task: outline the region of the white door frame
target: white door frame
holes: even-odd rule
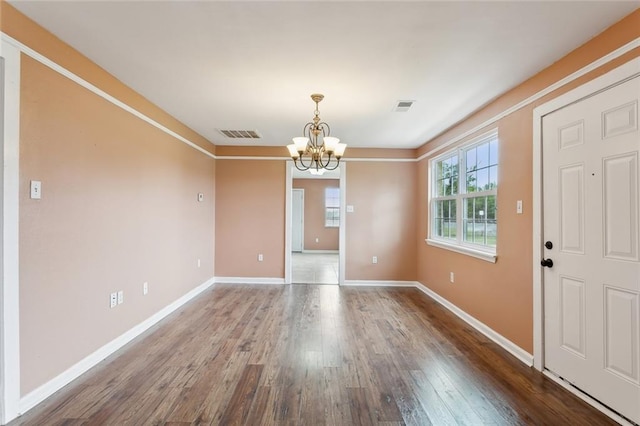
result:
[[[544,304],[542,267],[538,265],[542,259],[543,235],[542,172],[542,118],[546,115],[563,107],[623,82],[640,74],[640,58],[636,58],[610,71],[534,109],[533,126],[533,265],[533,296],[534,334],[534,368],[540,371],[544,371]]]
[[[3,36],[0,45],[0,55],[4,62],[4,77],[0,82],[2,86],[2,110],[0,142],[0,163],[5,167],[0,178],[2,193],[0,203],[0,377],[0,423],[4,424],[17,417],[20,409],[19,296],[19,234],[18,230],[19,216],[19,138],[20,116],[20,50]]]
[[[285,207],[285,284],[291,284],[292,280],[292,270],[291,261],[292,255],[291,251],[292,247],[292,208],[293,170],[294,164],[292,160],[288,160],[286,164]],[[345,269],[346,259],[345,255],[346,247],[346,175],[347,171],[346,162],[341,162],[340,167],[340,214],[339,237],[339,285],[343,285],[345,280]]]
[[[305,210],[304,205],[304,194],[305,192],[303,188],[292,188],[291,191],[298,191],[302,193],[302,197],[301,214],[302,218],[301,233],[302,247],[301,251],[304,251],[304,214]],[[292,233],[292,243],[293,241],[293,231]],[[292,199],[292,207],[293,205],[293,197]],[[293,222],[292,224],[292,230],[293,228]],[[293,209],[292,212],[293,214]],[[292,249],[293,251],[293,246]]]

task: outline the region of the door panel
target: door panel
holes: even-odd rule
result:
[[[640,423],[640,321],[639,194],[638,154],[640,146],[640,134],[638,130],[638,99],[640,95],[640,76],[560,109],[543,117],[543,212],[544,240],[554,242],[553,248],[544,250],[544,257],[553,259],[553,266],[544,268],[544,322],[545,367],[636,423]]]

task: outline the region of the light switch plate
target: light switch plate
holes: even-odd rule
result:
[[[346,210],[349,214],[350,213],[354,212],[354,206],[352,205],[348,205],[346,206]]]
[[[41,199],[41,182],[39,181],[31,181],[30,184],[30,198],[33,199]]]
[[[204,200],[204,194],[202,193],[198,193],[198,201],[201,202]]]

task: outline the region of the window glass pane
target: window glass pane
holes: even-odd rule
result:
[[[469,172],[473,171],[477,168],[476,161],[476,148],[473,148],[466,151],[466,171]]]
[[[476,182],[476,189],[477,191],[481,191],[489,189],[489,170],[486,168],[482,168],[477,171]]]
[[[492,166],[489,170],[489,188],[487,189],[493,189],[497,188],[498,180],[498,167],[496,166]]]
[[[477,244],[495,247],[496,243],[497,230],[496,211],[496,197],[492,196],[472,197],[465,199],[464,226],[464,241]]]
[[[494,140],[490,142],[489,153],[489,165],[497,165],[498,163],[498,143],[497,139],[494,139]]]
[[[442,200],[434,202],[434,235],[439,237],[455,239],[457,234],[456,225],[456,200]]]
[[[478,189],[476,189],[477,176],[477,172],[473,171],[472,172],[468,172],[466,176],[466,192],[469,193],[474,192]]]
[[[489,143],[484,144],[480,145],[475,149],[477,149],[476,160],[476,164],[478,169],[490,166],[489,165]]]

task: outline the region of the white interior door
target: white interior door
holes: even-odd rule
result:
[[[292,189],[292,252],[303,252],[304,230],[304,189]]]
[[[544,269],[544,341],[545,367],[634,422],[640,423],[640,318],[639,191],[638,160],[640,141],[638,126],[638,104],[640,96],[640,76],[543,116],[543,239],[549,246],[544,249],[546,261],[553,260]]]

